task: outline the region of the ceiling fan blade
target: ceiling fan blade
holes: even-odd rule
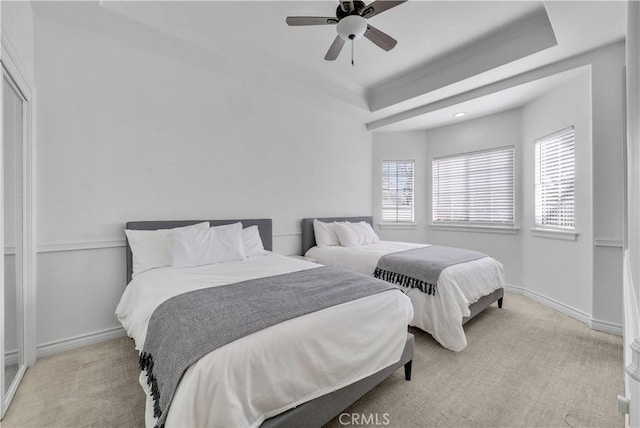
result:
[[[386,51],[388,51],[395,47],[397,42],[394,38],[370,25],[367,25],[367,29],[364,35],[367,38],[375,44]]]
[[[295,17],[286,17],[286,23],[290,26],[300,26],[323,25],[330,25],[337,24],[338,19],[331,17],[307,17],[297,16]]]
[[[365,18],[370,18],[385,11],[401,4],[408,0],[377,0],[366,6],[361,15]]]
[[[334,41],[327,52],[324,59],[330,61],[332,61],[336,59],[340,53],[346,41],[339,36],[336,36],[336,37]]]

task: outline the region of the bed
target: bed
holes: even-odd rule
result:
[[[451,266],[442,271],[438,281],[444,285],[434,297],[414,288],[402,288],[412,300],[414,308],[414,318],[410,324],[429,333],[445,348],[455,351],[460,351],[466,347],[467,343],[463,328],[464,324],[495,302],[501,309],[504,295],[504,274],[502,265],[491,257],[480,259]],[[302,254],[309,259],[322,264],[349,269],[369,275],[373,275],[380,257],[387,254],[428,246],[427,244],[420,244],[386,241],[353,247],[330,246],[319,248],[316,244],[313,221],[315,219],[326,223],[347,221],[352,223],[365,222],[372,226],[373,222],[372,216],[357,217],[306,218],[302,220]]]
[[[394,291],[366,297],[304,315],[272,326],[227,344],[207,354],[184,372],[166,416],[166,426],[256,426],[275,427],[322,426],[403,365],[406,379],[410,380],[414,340],[407,332],[403,318],[411,319],[413,310],[406,296]],[[140,352],[145,345],[147,327],[152,313],[173,296],[184,296],[208,287],[240,284],[244,281],[319,269],[319,265],[272,253],[271,219],[252,220],[210,220],[210,226],[226,225],[240,221],[244,227],[257,226],[266,253],[243,260],[181,269],[162,267],[133,275],[133,256],[128,239],[126,248],[128,285],[117,308],[116,315]],[[146,230],[169,229],[200,223],[196,221],[127,222],[127,230]],[[143,370],[140,374],[140,383],[147,395],[145,416],[146,426],[155,426],[153,393]],[[372,321],[373,314],[389,313]],[[348,324],[351,329],[338,328]]]

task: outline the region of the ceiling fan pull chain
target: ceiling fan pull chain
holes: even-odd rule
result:
[[[351,38],[351,62],[352,66],[355,66],[354,61],[354,38]]]

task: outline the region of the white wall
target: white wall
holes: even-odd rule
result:
[[[427,150],[427,174],[428,180],[426,204],[427,208],[423,222],[428,225],[432,222],[432,162],[434,158],[455,154],[508,146],[515,146],[516,171],[520,170],[521,162],[521,109],[516,109],[505,112],[444,127],[433,129],[426,132]],[[433,227],[427,228],[428,242],[435,244],[462,247],[481,251],[497,259],[504,265],[507,284],[518,285],[522,280],[522,261],[520,236],[516,234],[489,233],[466,231],[447,231]],[[520,224],[520,175],[516,172],[516,225]]]
[[[372,178],[374,185],[372,191],[372,212],[377,233],[385,240],[412,242],[426,242],[426,223],[424,219],[426,215],[427,183],[426,154],[425,133],[421,131],[414,132],[379,132],[373,134]],[[382,162],[390,160],[414,160],[414,220],[415,226],[385,226],[380,230],[382,195],[381,187],[382,173]]]
[[[522,242],[523,274],[522,287],[568,306],[585,314],[591,314],[593,278],[593,271],[587,267],[593,266],[593,249],[592,214],[593,210],[592,189],[592,146],[590,76],[587,72],[577,78],[526,106],[523,110],[522,185]],[[572,125],[575,127],[576,150],[575,154],[576,170],[576,229],[580,234],[576,242],[533,236],[530,231],[534,226],[534,184],[535,140]]]
[[[4,1],[1,6],[2,11],[1,22],[2,36],[7,39],[13,54],[16,56],[15,60],[28,76],[25,76],[25,80],[32,81],[34,76],[34,25],[33,12],[31,2],[27,1]]]
[[[274,218],[275,250],[289,255],[300,252],[300,218],[336,214],[359,215],[371,212],[371,137],[360,121],[351,120],[349,111],[340,102],[316,102],[323,94],[314,94],[284,79],[264,87],[262,76],[243,67],[234,78],[225,59],[203,51],[197,63],[184,62],[170,40],[150,40],[156,46],[146,47],[147,39],[108,34],[108,25],[100,32],[60,21],[36,9],[35,66],[40,101],[38,107],[38,234],[41,251],[38,257],[38,344],[46,344],[119,326],[112,313],[125,286],[124,251],[122,247],[81,250],[87,246],[109,247],[123,241],[123,223],[133,219]]]
[[[606,323],[621,325],[623,321],[622,308],[622,286],[624,215],[624,136],[624,117],[625,111],[623,90],[624,86],[623,75],[625,48],[624,43],[618,43],[610,48],[602,50],[595,59],[592,68],[592,115],[593,137],[593,199],[594,213],[593,217],[594,259],[593,271],[594,275],[592,318],[595,323],[605,322],[602,327],[606,329]],[[601,244],[611,242],[612,246]]]

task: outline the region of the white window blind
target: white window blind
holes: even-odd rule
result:
[[[542,228],[554,228],[568,230],[575,230],[575,141],[574,128],[570,127],[537,140],[535,144],[535,226]]]
[[[433,223],[504,225],[514,225],[514,180],[514,147],[506,147],[433,159],[432,165],[433,169]]]
[[[382,166],[382,221],[395,223],[404,222],[410,223],[414,221],[414,160],[408,161],[383,161]]]

